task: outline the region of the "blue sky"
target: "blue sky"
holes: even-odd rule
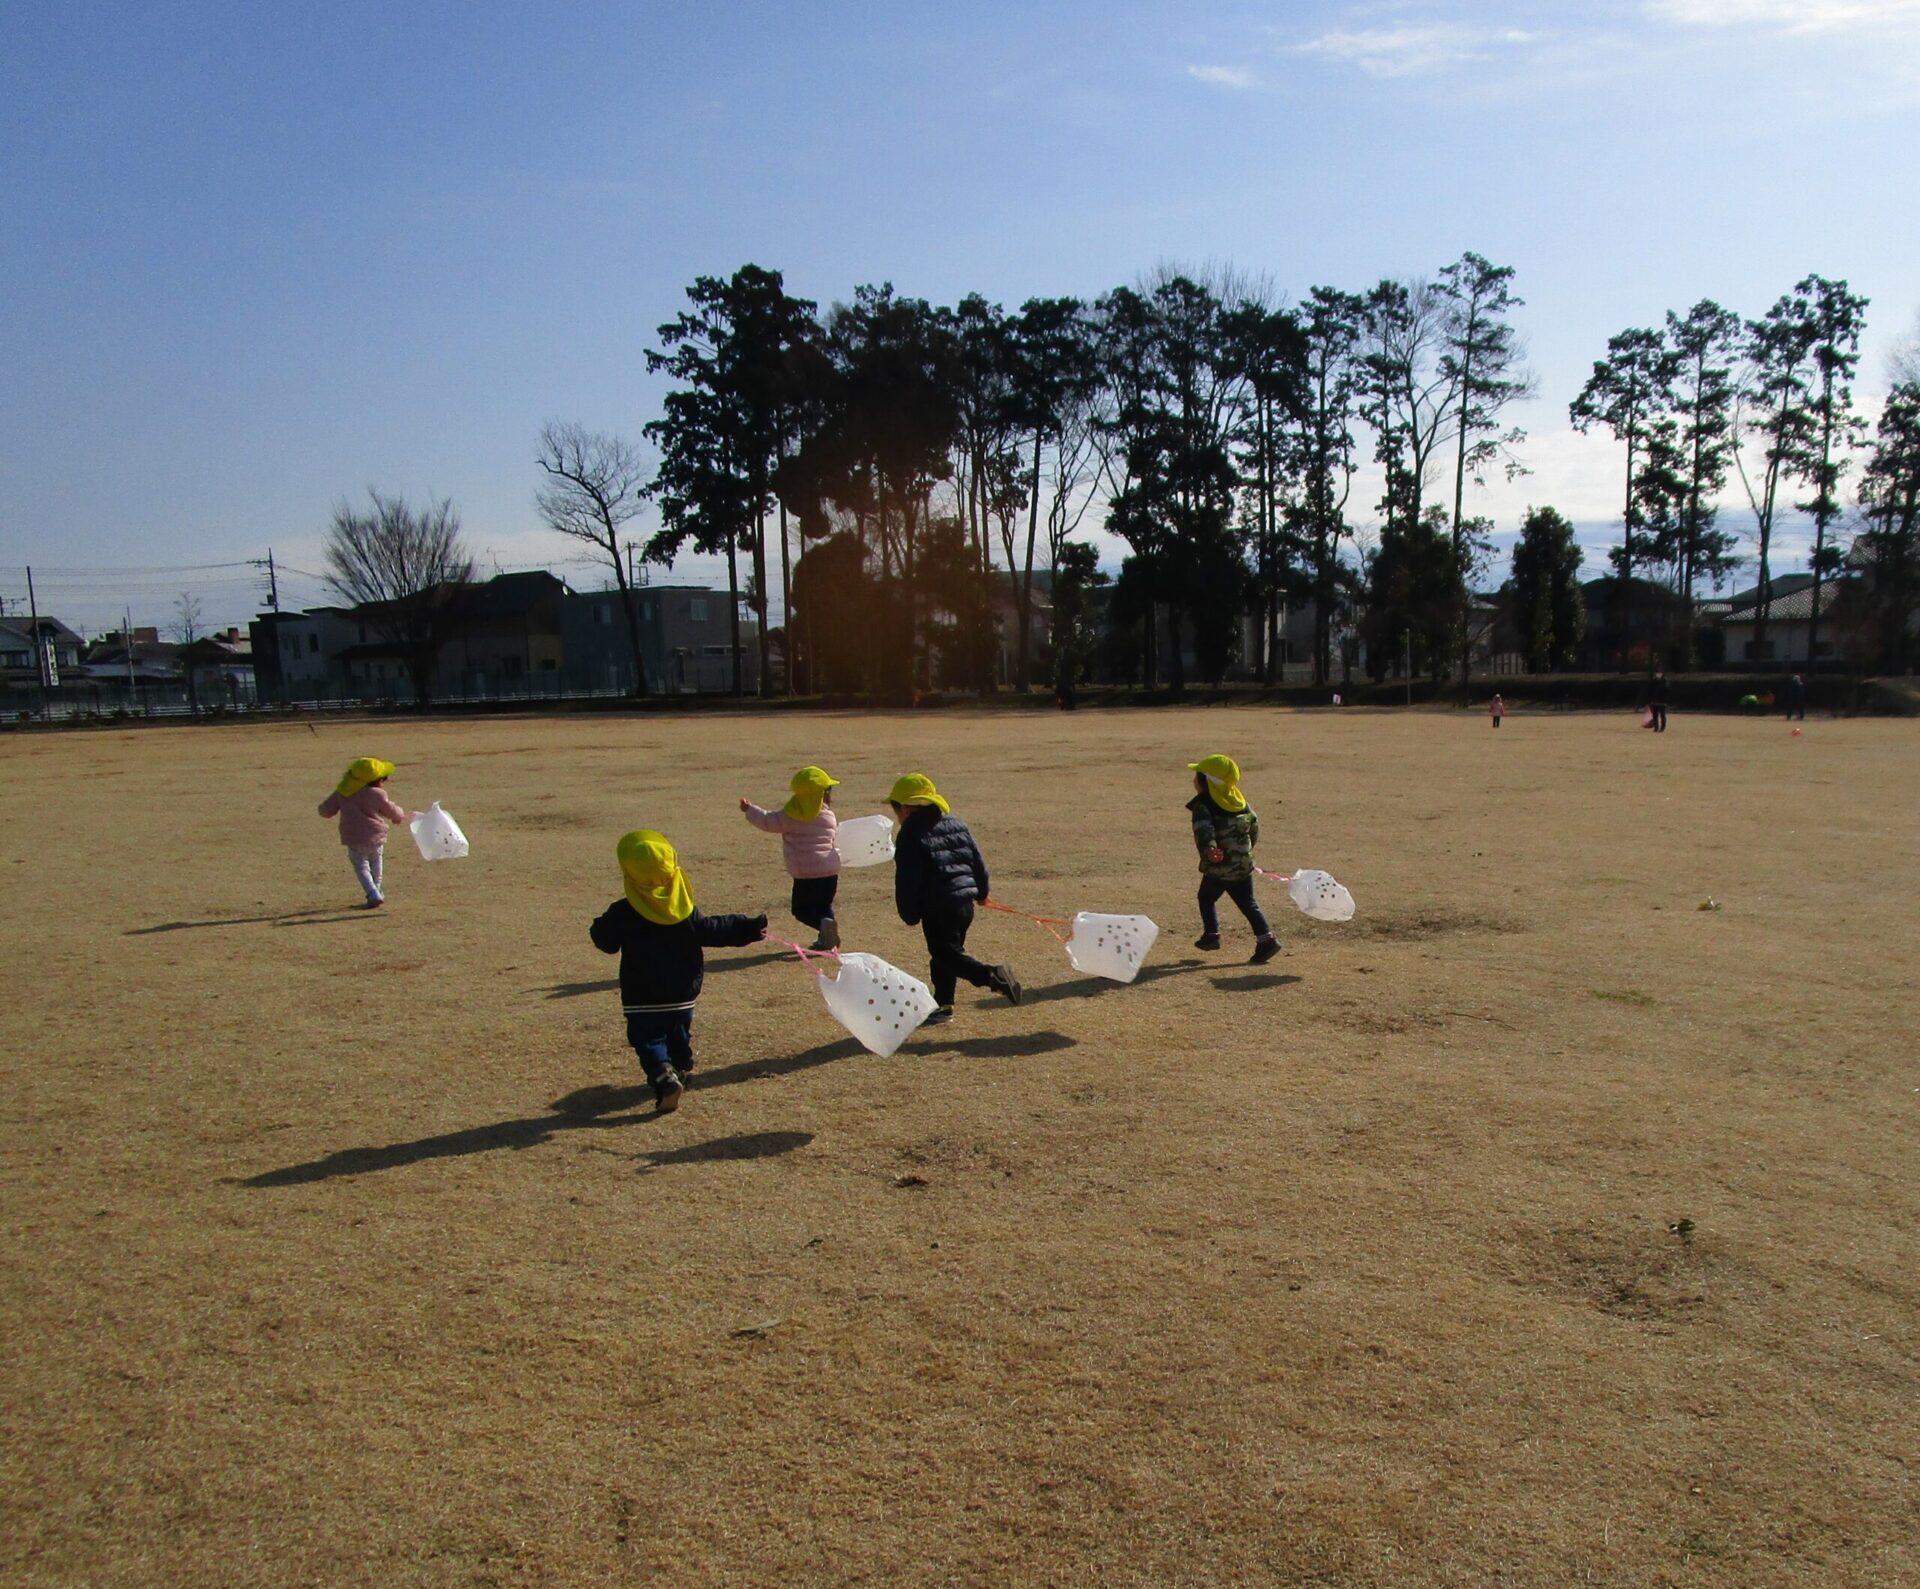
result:
[[[694,276],[757,261],[824,303],[878,280],[935,300],[1100,292],[1164,263],[1226,262],[1266,277],[1282,295],[1434,271],[1469,248],[1513,267],[1540,397],[1519,413],[1534,474],[1477,502],[1508,533],[1529,503],[1553,502],[1599,554],[1619,493],[1619,449],[1569,432],[1565,409],[1609,335],[1707,297],[1756,315],[1808,271],[1844,278],[1872,299],[1859,391],[1869,406],[1885,386],[1886,353],[1920,318],[1912,149],[1920,146],[1920,0],[1629,0],[1595,4],[873,5],[117,5],[11,0],[0,42],[0,596],[24,596],[20,566],[34,563],[43,606],[98,628],[131,601],[137,622],[168,623],[178,589],[201,591],[209,620],[242,622],[256,604],[250,569],[126,573],[276,555],[313,571],[332,504],[367,487],[452,496],[484,565],[528,566],[571,554],[537,527],[535,438],[551,417],[637,436],[660,402],[642,355]],[[1736,489],[1722,522],[1739,531],[1751,520]],[[294,576],[282,596],[305,604],[323,592]]]

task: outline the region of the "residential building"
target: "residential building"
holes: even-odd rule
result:
[[[727,693],[733,686],[732,646],[727,593],[702,586],[652,584],[633,588],[632,599],[638,611],[642,652],[650,693]],[[633,661],[625,608],[618,589],[570,594],[561,604],[561,631],[567,689],[627,693],[633,689]],[[758,692],[758,644],[753,614],[743,606],[739,623],[742,689]]]

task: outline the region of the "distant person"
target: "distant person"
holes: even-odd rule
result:
[[[364,893],[364,908],[370,910],[383,906],[383,854],[387,835],[391,825],[408,823],[417,813],[408,813],[388,796],[384,786],[396,769],[393,763],[377,758],[361,757],[353,761],[332,792],[317,808],[321,818],[339,817],[339,841],[347,847],[351,868]]]
[[[1202,877],[1197,897],[1203,931],[1193,946],[1210,952],[1222,946],[1216,901],[1224,894],[1234,902],[1257,937],[1250,964],[1264,964],[1280,953],[1280,945],[1255,895],[1253,853],[1259,838],[1259,821],[1240,787],[1241,770],[1234,758],[1216,753],[1188,766],[1193,775],[1194,797],[1187,803]]]
[[[887,799],[901,825],[895,849],[896,908],[904,924],[921,926],[929,954],[931,989],[937,1007],[924,1025],[944,1024],[952,1019],[958,979],[998,992],[1016,1006],[1022,1001],[1023,986],[1008,964],[990,966],[966,953],[965,942],[974,917],[975,903],[989,898],[989,875],[983,857],[966,824],[952,813],[949,805],[926,775],[912,772],[896,779]]]
[[[1656,672],[1649,686],[1648,703],[1652,718],[1650,725],[1656,732],[1665,732],[1667,725],[1667,706],[1669,695],[1669,683],[1663,670]]]
[[[1785,715],[1790,720],[1797,718],[1804,721],[1807,686],[1802,674],[1795,672],[1791,677],[1786,689],[1786,700]]]
[[[741,797],[740,809],[753,827],[782,835],[784,864],[793,881],[790,908],[794,917],[817,933],[814,950],[831,951],[839,947],[840,937],[834,908],[841,860],[837,845],[837,817],[831,807],[831,790],[839,781],[811,764],[796,771],[790,780],[790,798],[780,810],[766,810]]]
[[[618,840],[616,854],[623,878],[623,895],[590,924],[590,940],[604,953],[621,955],[620,986],[628,1039],[652,1088],[659,1113],[676,1110],[693,1066],[691,1026],[704,975],[703,947],[747,946],[765,937],[768,917],[736,914],[706,916],[695,908],[691,890],[672,845],[657,831],[636,829]]]
[[[1496,692],[1492,699],[1490,707],[1490,715],[1492,727],[1497,730],[1502,724],[1506,709],[1501,695]]]

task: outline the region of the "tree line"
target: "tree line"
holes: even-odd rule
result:
[[[1183,633],[1209,681],[1243,659],[1273,682],[1285,605],[1312,602],[1314,680],[1333,677],[1336,635],[1358,635],[1377,673],[1399,658],[1436,679],[1466,674],[1474,583],[1486,570],[1491,522],[1468,511],[1468,485],[1525,473],[1505,409],[1534,390],[1515,323],[1514,271],[1470,251],[1429,278],[1381,281],[1364,293],[1319,286],[1288,306],[1263,282],[1228,269],[1161,272],[1093,299],[1033,298],[1011,311],[974,293],[950,308],[871,285],[823,311],[759,265],[696,280],[644,359],[670,382],[659,416],[643,427],[657,464],[624,439],[557,422],[540,436],[538,507],[547,525],[596,549],[627,605],[643,690],[629,563],[634,520],[651,502],[660,527],[638,544],[645,561],[666,564],[688,548],[726,559],[739,692],[742,607],[752,615],[761,690],[774,687],[773,644],[783,647],[786,688],[892,695],[941,686],[994,688],[1006,607],[1013,686],[1076,678],[1102,644],[1106,671],[1176,688],[1186,683]],[[1703,580],[1718,587],[1736,562],[1716,504],[1733,471],[1747,486],[1764,589],[1775,526],[1794,483],[1815,523],[1815,580],[1836,572],[1842,477],[1863,430],[1850,394],[1866,300],[1814,275],[1753,322],[1705,301],[1660,327],[1619,333],[1569,410],[1576,428],[1604,427],[1625,444],[1621,539],[1610,555],[1629,603],[1636,573],[1666,582],[1688,605]],[[1562,515],[1530,510],[1504,594],[1533,667],[1567,666],[1580,647],[1579,550]],[[1885,550],[1889,587],[1913,576],[1916,387],[1898,385],[1860,487],[1867,543]],[[361,596],[369,516],[341,507],[334,525],[336,587]],[[1096,636],[1093,592],[1107,581],[1080,530],[1091,513],[1128,548]],[[1367,545],[1348,510],[1363,438],[1382,486]],[[1036,645],[1035,603],[1044,588],[1054,619],[1047,655]],[[442,544],[457,566],[459,549],[442,533],[396,537],[403,550]],[[769,621],[777,592],[785,633]],[[376,495],[374,521],[396,505]]]

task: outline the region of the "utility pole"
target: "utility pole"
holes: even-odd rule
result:
[[[35,669],[41,704],[41,714],[44,719],[48,714],[48,703],[44,641],[41,635],[31,567],[27,565],[26,573],[29,592],[30,626],[35,652]]]
[[[128,706],[130,711],[134,704],[137,691],[135,682],[133,652],[133,638],[129,605],[125,610],[125,624],[123,635],[128,687]]]
[[[271,610],[277,615],[280,609],[277,591],[277,581],[273,550],[270,546],[266,562],[269,581],[269,601]]]
[[[1403,632],[1406,703],[1410,708],[1411,702],[1411,669],[1410,628]]]

